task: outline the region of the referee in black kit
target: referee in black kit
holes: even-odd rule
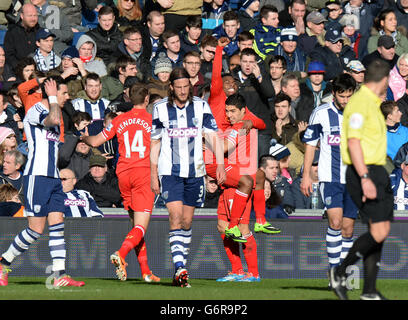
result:
[[[353,200],[359,209],[363,222],[368,224],[368,231],[360,236],[354,243],[348,254],[340,266],[331,269],[329,275],[331,287],[342,301],[347,299],[346,274],[347,267],[357,263],[358,259],[363,258],[364,272],[364,283],[363,292],[359,299],[366,300],[386,300],[376,289],[376,282],[383,245],[390,231],[390,224],[393,219],[393,195],[389,177],[384,167],[386,161],[387,133],[385,121],[380,109],[380,105],[388,87],[389,67],[387,63],[376,59],[367,68],[363,85],[350,99],[344,111],[341,138],[341,153],[343,161],[348,165],[346,173],[346,186]]]

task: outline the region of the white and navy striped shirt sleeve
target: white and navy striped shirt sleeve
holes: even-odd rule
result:
[[[59,178],[59,174],[57,166],[58,154],[60,139],[60,130],[59,126],[47,127],[44,126],[44,119],[48,116],[49,112],[40,101],[29,109],[23,121],[25,133],[28,145],[28,149],[27,162],[25,168],[24,175],[45,176],[55,178]]]

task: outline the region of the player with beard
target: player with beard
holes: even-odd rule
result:
[[[203,155],[203,137],[216,155],[216,177],[218,184],[222,184],[225,179],[223,148],[220,140],[217,135],[218,127],[207,102],[197,97],[192,97],[192,88],[189,75],[184,68],[174,68],[170,75],[170,85],[168,97],[161,100],[154,105],[151,140],[151,188],[154,193],[162,195],[169,213],[169,242],[175,271],[173,285],[183,287],[190,287],[189,276],[186,266],[192,238],[192,220],[196,206],[200,206],[204,202],[205,192],[205,177],[206,173]]]
[[[341,161],[340,146],[340,134],[343,118],[343,111],[354,92],[356,87],[356,81],[348,74],[341,74],[334,79],[333,84],[333,101],[329,103],[321,105],[315,109],[310,117],[309,124],[305,133],[303,140],[306,144],[303,175],[301,185],[301,191],[305,196],[309,196],[312,192],[311,168],[316,148],[320,140],[320,150],[318,174],[322,199],[327,209],[327,213],[329,225],[326,234],[326,241],[329,269],[338,266],[347,254],[353,243],[352,239],[354,226],[354,222],[357,216],[357,208],[346,189],[345,179],[346,165]]]

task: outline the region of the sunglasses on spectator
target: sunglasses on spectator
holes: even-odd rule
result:
[[[60,178],[61,181],[66,181],[71,179],[75,179],[75,177],[71,177],[69,178]]]
[[[209,180],[208,183],[215,184],[217,184],[216,180]]]

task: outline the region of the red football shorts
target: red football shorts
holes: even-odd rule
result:
[[[226,180],[223,184],[223,186],[230,188],[237,188],[240,179],[243,174],[240,166],[238,165],[232,164],[228,164],[226,161],[225,166],[226,176]],[[214,179],[216,179],[216,171],[217,165],[215,164],[207,164],[206,167],[206,171],[207,175],[208,175]],[[250,175],[253,179],[254,183],[254,187],[256,183],[256,173],[252,175]]]
[[[230,215],[233,202],[234,195],[236,190],[235,188],[226,188],[228,189],[224,189],[223,193],[221,194],[219,198],[218,207],[217,211],[218,219],[221,220],[229,222],[230,220]],[[243,224],[249,224],[252,205],[252,196],[248,201],[246,207],[242,216],[241,215],[240,223]]]
[[[133,168],[129,170],[124,171],[118,175],[118,183],[121,194],[123,201],[124,207],[127,211],[131,208],[134,212],[144,212],[151,213],[153,208],[155,196],[151,189],[151,185],[150,168],[139,167],[137,168]]]

